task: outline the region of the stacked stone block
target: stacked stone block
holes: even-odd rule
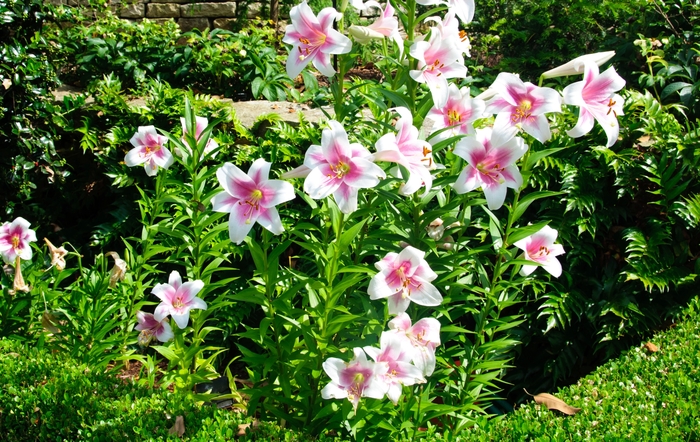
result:
[[[173,20],[179,24],[183,32],[195,29],[216,28],[231,29],[231,23],[235,21],[237,6],[237,1],[221,0],[110,0],[110,8],[121,18],[132,20],[140,20],[145,18],[155,21]],[[89,6],[89,0],[48,0],[51,4],[73,6]],[[254,18],[260,14],[261,4],[248,4],[248,18]]]
[[[232,24],[235,20],[238,0],[110,0],[110,7],[120,18],[132,20],[141,20],[145,18],[155,21],[173,20],[178,23],[182,31],[186,32],[195,29],[215,28],[230,29]],[[89,0],[48,0],[51,4],[74,6],[89,6]],[[247,18],[259,17],[262,9],[262,3],[248,3]],[[373,9],[369,13],[363,12],[362,17],[375,17],[377,10]]]

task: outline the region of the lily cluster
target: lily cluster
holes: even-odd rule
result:
[[[372,347],[354,348],[354,359],[347,363],[337,358],[330,358],[323,363],[324,372],[332,379],[321,392],[324,399],[348,399],[356,409],[361,397],[381,399],[386,395],[394,404],[398,403],[403,387],[426,382],[425,378],[433,373],[436,365],[435,351],[440,342],[440,322],[434,318],[422,318],[414,324],[406,311],[411,302],[426,306],[438,306],[443,302],[442,294],[430,283],[437,277],[424,258],[425,253],[409,245],[399,253],[390,253],[374,265],[379,271],[370,281],[368,292],[372,300],[387,298],[389,306],[389,313],[397,316],[388,322],[389,330],[380,335],[380,348]],[[369,355],[374,361],[368,361],[365,354]]]
[[[381,335],[379,348],[367,346],[353,349],[354,358],[348,362],[332,357],[323,362],[324,370],[331,380],[321,391],[323,399],[348,399],[356,410],[361,397],[381,399],[386,395],[395,405],[399,401],[403,387],[426,382],[425,378],[433,373],[436,364],[435,349],[440,343],[440,322],[433,318],[424,318],[412,324],[410,317],[405,313],[401,313],[389,322],[390,331],[384,331]],[[373,359],[368,361],[367,354]]]
[[[471,0],[416,0],[423,5],[447,5],[445,17],[427,17],[428,32],[414,39],[407,49],[400,34],[394,8],[388,0],[384,6],[375,1],[352,0],[351,5],[360,10],[379,8],[379,17],[367,27],[351,26],[348,31],[352,39],[333,29],[333,22],[343,16],[333,8],[325,8],[316,16],[306,2],[293,7],[283,41],[292,47],[287,62],[287,74],[294,79],[310,63],[326,77],[336,74],[330,55],[350,53],[353,42],[364,43],[374,38],[387,38],[399,49],[399,62],[411,57],[410,79],[427,86],[433,105],[425,117],[433,123],[429,139],[422,139],[410,109],[401,106],[389,110],[397,116],[393,128],[376,140],[373,152],[359,142],[352,142],[341,122],[332,119],[322,132],[320,144],[309,146],[301,166],[282,174],[282,180],[269,178],[272,164],[261,158],[253,162],[247,173],[228,162],[215,173],[223,190],[210,199],[214,211],[229,213],[229,238],[240,245],[256,223],[277,236],[285,230],[277,206],[295,198],[294,187],[283,179],[304,178],[303,189],[313,200],[332,196],[341,212],[349,214],[358,209],[359,190],[375,188],[389,173],[402,182],[397,191],[402,195],[413,195],[422,187],[426,196],[433,186],[435,170],[445,168],[435,163],[433,155],[435,144],[453,139],[453,153],[467,163],[451,185],[458,195],[481,189],[490,210],[502,208],[509,188],[520,190],[524,180],[517,163],[529,150],[524,133],[540,144],[552,138],[548,114],[562,112],[563,104],[580,108],[577,125],[566,133],[578,138],[591,130],[595,120],[604,127],[609,147],[617,140],[623,101],[616,93],[626,84],[611,66],[601,74],[598,67],[610,59],[610,53],[585,55],[547,73],[543,77],[583,74],[583,80],[566,86],[562,94],[551,88],[537,86],[509,73],[501,73],[486,91],[474,98],[467,87],[460,88],[447,80],[467,77],[464,57],[470,55],[470,42],[460,25],[472,21],[475,6]],[[323,398],[348,399],[356,409],[361,397],[399,399],[403,387],[425,382],[436,368],[435,350],[440,344],[440,322],[435,318],[421,318],[414,325],[407,312],[411,303],[429,307],[439,306],[444,299],[432,282],[438,277],[425,260],[426,253],[406,244],[374,264],[377,270],[367,289],[371,300],[386,299],[391,320],[379,339],[379,347],[354,348],[351,362],[331,357],[322,364],[331,381],[322,391]],[[168,284],[157,284],[151,292],[162,300],[153,314],[137,313],[140,342],[147,344],[154,337],[163,342],[174,336],[166,317],[171,316],[180,329],[187,327],[190,309],[207,309],[206,303],[195,295],[204,287],[200,280],[183,283],[178,272],[171,273]],[[520,258],[533,263],[521,267],[521,274],[528,277],[539,265],[556,278],[563,272],[557,257],[565,252],[562,246],[555,243],[558,232],[549,226],[513,244],[523,252]],[[131,142],[134,147],[124,158],[128,166],[143,164],[148,175],[156,175],[158,168],[168,169],[175,157],[164,146],[169,138],[158,134],[153,126],[139,127]],[[189,129],[183,119],[183,146],[196,142],[201,155],[214,157],[218,147],[205,118],[196,117]],[[445,229],[439,219],[429,226],[430,237],[441,241]],[[453,247],[451,236],[444,239],[443,248]],[[396,166],[382,167],[382,161]],[[176,158],[184,155],[175,148]]]
[[[169,277],[168,283],[159,283],[150,292],[161,300],[153,314],[138,311],[137,316],[138,325],[134,328],[141,332],[139,336],[139,344],[146,347],[154,337],[160,341],[165,342],[173,338],[174,334],[168,320],[169,315],[181,330],[187,327],[191,310],[196,309],[207,310],[207,304],[196,295],[205,287],[203,281],[199,280],[190,281],[183,283],[179,272],[173,270]]]

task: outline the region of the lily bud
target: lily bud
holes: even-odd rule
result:
[[[605,52],[602,52],[584,55],[576,58],[560,66],[545,72],[540,76],[543,78],[552,78],[556,77],[583,74],[584,70],[584,66],[588,62],[594,63],[598,66],[600,66],[609,60],[615,55],[615,51],[609,51]]]

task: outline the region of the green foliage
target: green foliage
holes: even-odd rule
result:
[[[474,22],[469,25],[472,42],[476,50],[473,56],[476,65],[482,64],[502,71],[518,73],[525,79],[534,82],[542,72],[564,63],[582,54],[618,49],[629,31],[630,23],[641,17],[651,8],[646,1],[590,0],[500,1],[489,0],[477,4]]]
[[[86,87],[106,74],[112,73],[122,82],[125,88],[135,88],[143,84],[148,78],[157,78],[167,82],[183,78],[191,68],[191,53],[176,45],[181,31],[173,20],[158,23],[148,20],[133,22],[123,20],[108,12],[101,16],[96,20],[92,17],[78,17],[73,25],[65,28],[55,27],[50,35],[62,48],[63,65],[61,75],[64,82]]]
[[[8,214],[13,213],[15,204],[25,201],[38,189],[50,184],[63,182],[70,173],[56,147],[60,123],[54,119],[61,109],[52,104],[49,90],[58,84],[58,77],[55,67],[50,61],[56,52],[39,32],[46,21],[60,19],[52,7],[41,1],[0,1],[0,142],[4,146],[0,151],[0,203]]]
[[[651,352],[641,345],[627,351],[618,359],[610,361],[573,385],[553,393],[568,404],[583,409],[574,416],[566,416],[531,402],[518,408],[516,412],[501,419],[480,422],[464,439],[476,441],[505,440],[534,440],[538,441],[563,440],[573,437],[577,440],[608,440],[631,439],[668,441],[679,440],[695,440],[700,438],[697,422],[700,417],[696,404],[700,397],[700,321],[697,308],[698,302],[696,297],[685,318],[666,331],[659,333],[650,341],[658,347],[658,352]],[[547,391],[534,390],[533,394]]]
[[[698,193],[697,136],[691,125],[680,124],[676,104],[663,105],[648,92],[644,95],[631,90],[626,100],[625,115],[620,117],[623,139],[610,148],[577,143],[547,158],[532,172],[531,183],[541,189],[562,191],[561,205],[543,204],[535,219],[552,219],[566,248],[569,277],[553,286],[554,292],[533,290],[522,310],[526,317],[526,326],[517,331],[525,345],[517,351],[515,365],[520,367],[509,375],[514,398],[523,398],[522,387],[532,390],[550,389],[586,373],[587,367],[580,367],[583,361],[603,362],[676,315],[689,293],[695,288],[698,272],[695,245],[698,241],[696,199]]]
[[[189,395],[144,388],[96,369],[91,365],[78,362],[63,355],[26,347],[14,341],[0,340],[0,381],[4,386],[0,393],[0,425],[3,429],[3,440],[10,441],[43,440],[141,440],[145,441],[166,440],[200,441],[204,442],[232,440],[238,434],[240,425],[246,422],[239,413],[206,405],[197,405]],[[270,423],[261,423],[254,426],[239,440],[305,441],[311,439],[301,433],[294,433]],[[178,415],[184,418],[185,432],[182,438],[168,434]],[[336,440],[323,437],[319,440]]]

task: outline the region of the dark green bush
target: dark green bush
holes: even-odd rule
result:
[[[181,35],[178,25],[172,19],[161,24],[148,20],[133,22],[120,19],[112,14],[108,13],[95,20],[90,17],[82,17],[66,28],[61,27],[53,29],[53,38],[63,47],[61,76],[64,82],[84,87],[112,72],[121,81],[125,89],[135,89],[145,83],[146,79],[158,79],[169,82],[185,80],[192,63],[191,52],[177,43]]]
[[[48,185],[62,182],[69,174],[64,162],[56,146],[59,130],[54,119],[61,110],[51,102],[50,89],[58,84],[58,76],[52,61],[54,50],[41,35],[40,31],[47,21],[58,19],[51,6],[39,0],[0,1],[0,143],[3,147],[0,151],[0,204],[8,214],[13,213],[15,205],[27,200],[33,192]],[[23,213],[29,212],[25,207]]]
[[[478,4],[475,20],[469,27],[474,47],[473,56],[476,62],[503,71],[519,73],[523,78],[534,82],[541,73],[585,53],[616,50],[622,76],[628,79],[628,74],[637,69],[642,61],[632,43],[639,33],[656,37],[663,29],[663,17],[651,2],[641,1],[600,0],[592,1],[587,0],[503,1],[488,0]]]

